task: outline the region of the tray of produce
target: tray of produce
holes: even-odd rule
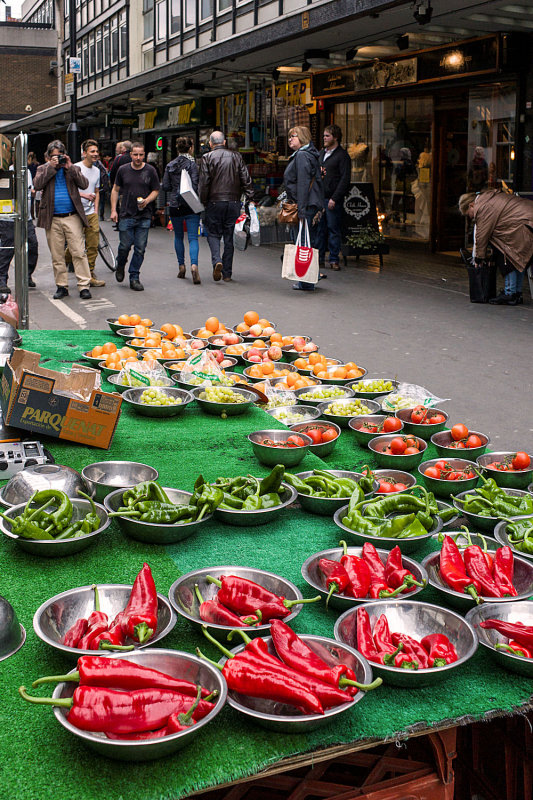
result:
[[[355,504],[371,496],[377,487],[377,482],[361,473],[351,471],[314,469],[316,470],[294,474],[285,472],[284,481],[293,487],[298,493],[298,500],[303,509],[316,514],[330,516],[339,508],[346,505],[348,499]]]
[[[462,492],[453,497],[453,502],[455,506],[472,525],[484,531],[493,531],[499,519],[520,516],[533,516],[533,497],[526,491],[498,486],[493,478],[486,479],[481,476],[481,485],[469,491]]]
[[[523,676],[533,679],[533,601],[527,601],[501,603],[497,601],[477,606],[469,611],[466,615],[466,619],[474,628],[478,637],[480,645],[486,649],[494,660],[502,667]]]

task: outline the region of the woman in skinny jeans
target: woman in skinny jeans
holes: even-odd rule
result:
[[[197,193],[199,180],[199,171],[193,156],[193,140],[189,137],[178,137],[177,142],[178,157],[169,163],[166,167],[162,183],[163,190],[171,193],[169,204],[169,212],[174,232],[174,243],[178,264],[178,278],[184,279],[186,275],[184,236],[184,221],[186,223],[193,284],[201,284],[198,268],[198,261],[199,247],[198,234],[200,215],[193,212],[189,206],[180,195],[180,187],[182,170],[186,170],[189,174],[193,188]]]

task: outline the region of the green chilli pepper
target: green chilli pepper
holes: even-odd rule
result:
[[[275,493],[279,492],[285,473],[285,468],[283,464],[278,464],[272,469],[271,473],[261,480],[259,488],[259,495],[262,495],[270,493]]]

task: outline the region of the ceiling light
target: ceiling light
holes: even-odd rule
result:
[[[311,66],[318,67],[329,67],[329,51],[325,50],[310,50],[304,52],[304,58]]]
[[[431,0],[415,0],[414,7],[413,16],[416,22],[420,25],[428,24],[431,20],[433,12],[431,4]]]

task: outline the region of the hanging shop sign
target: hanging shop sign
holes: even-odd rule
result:
[[[158,109],[154,109],[154,110],[147,112],[139,114],[138,127],[138,131],[140,132],[154,129],[157,116],[158,112]]]
[[[328,97],[393,87],[403,85],[417,83],[417,57],[391,62],[375,60],[372,64],[349,70],[334,70],[313,74],[313,96],[318,97]]]
[[[123,127],[137,127],[139,121],[137,116],[125,117],[110,115],[106,115],[106,127],[112,126]]]
[[[188,103],[169,107],[168,110],[166,122],[166,126],[170,128],[182,126],[200,122],[199,110],[195,101],[194,100]]]

